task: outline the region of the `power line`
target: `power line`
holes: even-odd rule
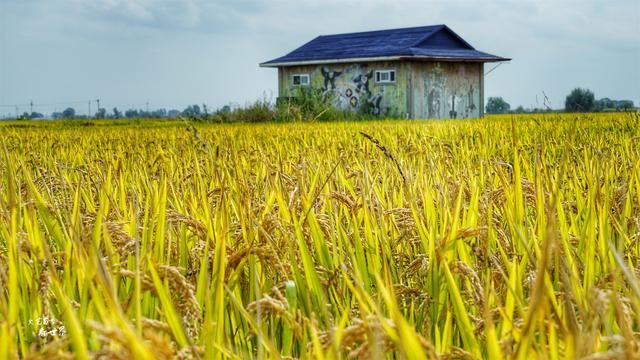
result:
[[[32,101],[28,103],[16,104],[0,104],[0,107],[13,107],[17,106],[22,107],[26,107],[30,106],[37,107],[42,107],[49,106],[49,107],[61,105],[75,105],[82,104],[86,103],[86,100],[83,100],[79,101],[65,101],[61,102],[45,103],[35,103]]]
[[[66,101],[43,103],[39,103],[32,101],[26,103],[4,104],[0,104],[0,107],[13,109],[14,107],[27,108],[26,107],[35,109],[45,107],[53,107],[77,105],[86,105],[93,101],[97,103],[102,102],[102,99],[93,99],[91,100],[86,100]],[[150,110],[153,102],[149,101],[138,103],[120,104],[121,107],[126,108],[134,108]],[[192,104],[201,105],[205,102],[190,102],[185,104],[167,104],[159,105],[155,108],[181,108]],[[105,107],[103,103],[101,107]]]
[[[22,107],[25,106],[29,106],[29,104],[8,104],[4,105],[0,105],[0,107],[7,107],[12,108],[18,106]]]

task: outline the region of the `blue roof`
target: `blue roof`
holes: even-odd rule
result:
[[[306,63],[333,61],[337,62],[348,59],[352,61],[363,58],[390,58],[424,60],[493,62],[511,60],[476,50],[468,43],[445,25],[427,26],[332,35],[320,36],[303,45],[284,56],[262,63],[261,66],[290,66],[301,62]]]

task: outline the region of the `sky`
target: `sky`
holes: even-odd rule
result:
[[[437,24],[446,24],[478,50],[514,59],[490,72],[485,79],[485,97],[501,96],[514,108],[521,104],[524,108],[543,107],[545,94],[554,108],[562,108],[567,94],[576,86],[591,89],[597,98],[628,99],[640,104],[640,1],[636,0],[516,0],[451,0],[447,1],[359,0],[87,0],[0,0],[0,116],[28,111],[33,101],[35,111],[50,113],[71,106],[80,114],[96,111],[96,98],[105,109],[151,108],[183,109],[189,104],[206,104],[211,110],[227,104],[241,106],[260,99],[274,100],[277,96],[277,70],[258,67],[259,63],[281,56],[319,35]],[[486,63],[485,73],[495,65]]]

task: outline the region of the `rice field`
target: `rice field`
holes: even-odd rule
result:
[[[0,358],[227,359],[266,358],[371,359],[638,359],[640,355],[640,119],[638,114],[501,116],[481,120],[240,125],[209,125],[184,123],[52,122],[0,122]]]

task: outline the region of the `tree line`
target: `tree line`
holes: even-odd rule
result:
[[[565,102],[564,111],[569,112],[590,112],[613,111],[624,111],[634,109],[634,103],[630,100],[615,100],[608,98],[595,99],[594,93],[590,89],[575,88],[566,97]],[[520,106],[512,110],[510,104],[505,101],[502,97],[489,97],[486,106],[486,113],[492,114],[515,113],[554,111],[548,106],[541,109],[534,109],[528,110]]]
[[[180,116],[200,116],[209,114],[206,104],[201,106],[195,104],[188,106],[181,111],[174,109],[168,110],[163,108],[149,111],[138,109],[130,109],[122,111],[115,107],[110,111],[104,108],[100,108],[96,113],[91,116],[81,114],[77,114],[76,110],[72,107],[68,107],[62,111],[58,111],[51,113],[50,118],[55,120],[64,119],[86,119],[90,118],[97,119],[110,119],[133,118],[174,118]],[[18,116],[18,120],[38,119],[42,119],[47,116],[42,113],[33,111],[32,113],[26,112]],[[229,108],[226,105],[221,109]]]
[[[139,109],[129,109],[121,112],[116,106],[109,112],[105,108],[101,108],[91,116],[77,114],[73,107],[69,107],[59,112],[53,112],[49,118],[56,119],[89,119],[154,118],[175,118],[179,116],[195,119],[205,119],[209,121],[224,122],[257,122],[290,117],[301,118],[307,113],[316,118],[318,113],[326,117],[334,116],[338,119],[354,118],[354,114],[337,111],[327,111],[330,107],[331,100],[312,94],[297,97],[295,102],[287,104],[276,104],[275,106],[265,99],[260,100],[243,108],[232,109],[228,104],[211,112],[206,105],[200,106],[196,104],[190,105],[181,111],[175,110],[158,109],[150,111]],[[608,98],[603,98],[596,100],[592,91],[588,89],[576,88],[566,97],[564,111],[569,112],[584,112],[621,111],[634,109],[634,103],[630,100],[616,100]],[[486,106],[486,113],[491,114],[542,112],[558,111],[550,108],[545,95],[545,108],[524,109],[521,105],[512,110],[510,104],[501,97],[489,97]],[[37,112],[25,112],[17,119],[36,119],[45,118],[44,114]],[[369,117],[365,114],[357,114],[356,118]]]
[[[132,118],[158,118],[175,117],[180,116],[182,112],[177,110],[155,109],[157,110],[147,111],[140,109],[129,109],[125,111],[122,111],[115,107],[109,113],[105,108],[101,108],[91,117],[97,119],[109,119]],[[88,116],[77,115],[74,108],[70,107],[61,112],[55,112],[50,116],[54,119],[63,119],[86,118]]]

